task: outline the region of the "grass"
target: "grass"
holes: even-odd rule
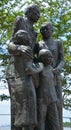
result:
[[[65,127],[71,127],[71,122],[64,122],[63,125]]]

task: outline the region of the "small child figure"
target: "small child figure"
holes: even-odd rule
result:
[[[49,130],[60,130],[59,121],[57,106],[56,103],[57,105],[57,98],[54,84],[54,80],[53,69],[51,65],[53,57],[52,56],[52,52],[51,54],[50,50],[46,49],[41,49],[39,52],[39,61],[43,63],[44,67],[44,70],[43,68],[42,72],[39,73],[39,85],[38,92],[38,96],[37,100],[38,104],[37,106],[38,106],[38,130],[46,130],[46,129],[45,123],[47,118],[48,120],[47,125]]]
[[[33,65],[33,53],[31,47],[31,39],[29,35],[26,31],[22,30],[20,30],[15,34],[14,39],[14,43],[11,42],[8,46],[9,51],[14,57],[14,66],[15,78],[14,78],[12,83],[14,90],[15,97],[16,101],[17,110],[16,111],[15,122],[15,126],[17,127],[21,127],[22,129],[23,130],[33,130],[37,123],[37,118],[36,101],[36,96],[35,89],[34,85],[32,81],[32,74],[38,73],[42,71],[43,69],[43,64],[41,63],[37,63],[39,64],[38,68],[34,63]]]

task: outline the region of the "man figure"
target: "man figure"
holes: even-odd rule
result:
[[[20,16],[17,16],[14,22],[12,34],[10,42],[11,41],[13,41],[14,35],[17,31],[23,29],[21,30],[25,30],[29,33],[32,40],[32,48],[33,48],[36,42],[36,39],[37,35],[33,28],[34,22],[35,24],[38,20],[40,16],[40,11],[38,6],[34,4],[32,4],[28,6],[25,11],[25,16],[24,17]]]
[[[33,24],[38,21],[38,20],[40,16],[40,11],[38,6],[33,4],[31,5],[29,5],[26,9],[25,13],[25,17],[19,16],[16,18],[13,26],[12,36],[11,37],[10,42],[13,42],[14,40],[14,36],[17,31],[21,29],[24,30],[26,30],[29,34],[31,38],[32,42],[32,51],[36,42],[36,36],[37,36],[33,29]],[[6,77],[6,78],[8,82],[9,90],[11,97],[11,130],[16,130],[16,128],[14,126],[15,112],[15,101],[14,94],[12,90],[12,80],[15,74],[14,69],[14,58],[11,54],[11,57],[7,72]]]
[[[61,84],[62,80],[61,82],[61,76],[60,74],[62,69],[64,65],[64,55],[63,51],[62,42],[58,39],[54,39],[56,40],[52,39],[53,27],[51,23],[43,23],[43,25],[41,27],[40,31],[43,39],[42,42],[41,41],[38,45],[37,43],[34,50],[36,54],[37,52],[37,56],[38,56],[39,50],[46,48],[47,48],[51,51],[53,55],[53,59],[52,66],[54,69],[54,71],[53,71],[55,75],[55,80],[56,82],[55,87],[58,100],[57,106],[58,108],[59,117],[60,125],[60,130],[64,129],[63,128],[62,121],[62,85],[61,87],[62,83]]]

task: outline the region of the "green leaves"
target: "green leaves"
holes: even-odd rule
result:
[[[0,95],[0,101],[7,100],[9,100],[10,96],[8,96],[4,94]]]
[[[7,0],[2,0],[4,1],[0,1],[0,29],[1,27],[0,34],[1,34],[0,37],[0,43],[7,41],[11,36],[12,28],[13,23],[15,18],[17,15],[21,15],[21,11],[18,12],[18,9],[16,12],[16,9],[20,1],[21,0],[16,0],[16,3],[15,1]]]

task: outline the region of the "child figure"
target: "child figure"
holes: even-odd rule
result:
[[[43,64],[41,63],[40,62],[38,67],[37,68],[35,64],[33,64],[33,53],[31,47],[31,40],[29,35],[26,31],[22,30],[20,30],[15,34],[14,39],[14,43],[9,43],[8,47],[9,51],[13,56],[14,54],[14,70],[15,74],[14,74],[15,76],[13,77],[15,77],[12,82],[13,90],[14,88],[14,93],[16,101],[16,108],[17,106],[16,110],[15,123],[14,123],[16,127],[21,127],[22,129],[23,130],[33,130],[37,123],[37,119],[36,102],[36,96],[35,89],[34,85],[32,81],[32,74],[38,73],[42,71],[43,69]]]
[[[50,50],[46,49],[41,49],[39,52],[39,61],[43,63],[44,67],[43,71],[39,73],[39,81],[38,96],[38,100],[37,98],[38,104],[38,115],[37,113],[38,117],[38,130],[47,130],[45,124],[47,118],[48,120],[48,125],[47,123],[48,129],[49,130],[60,130],[59,122],[58,113],[57,107],[56,102],[57,104],[57,98],[54,85],[54,80],[53,69],[51,65],[52,61],[52,52],[51,54]]]

